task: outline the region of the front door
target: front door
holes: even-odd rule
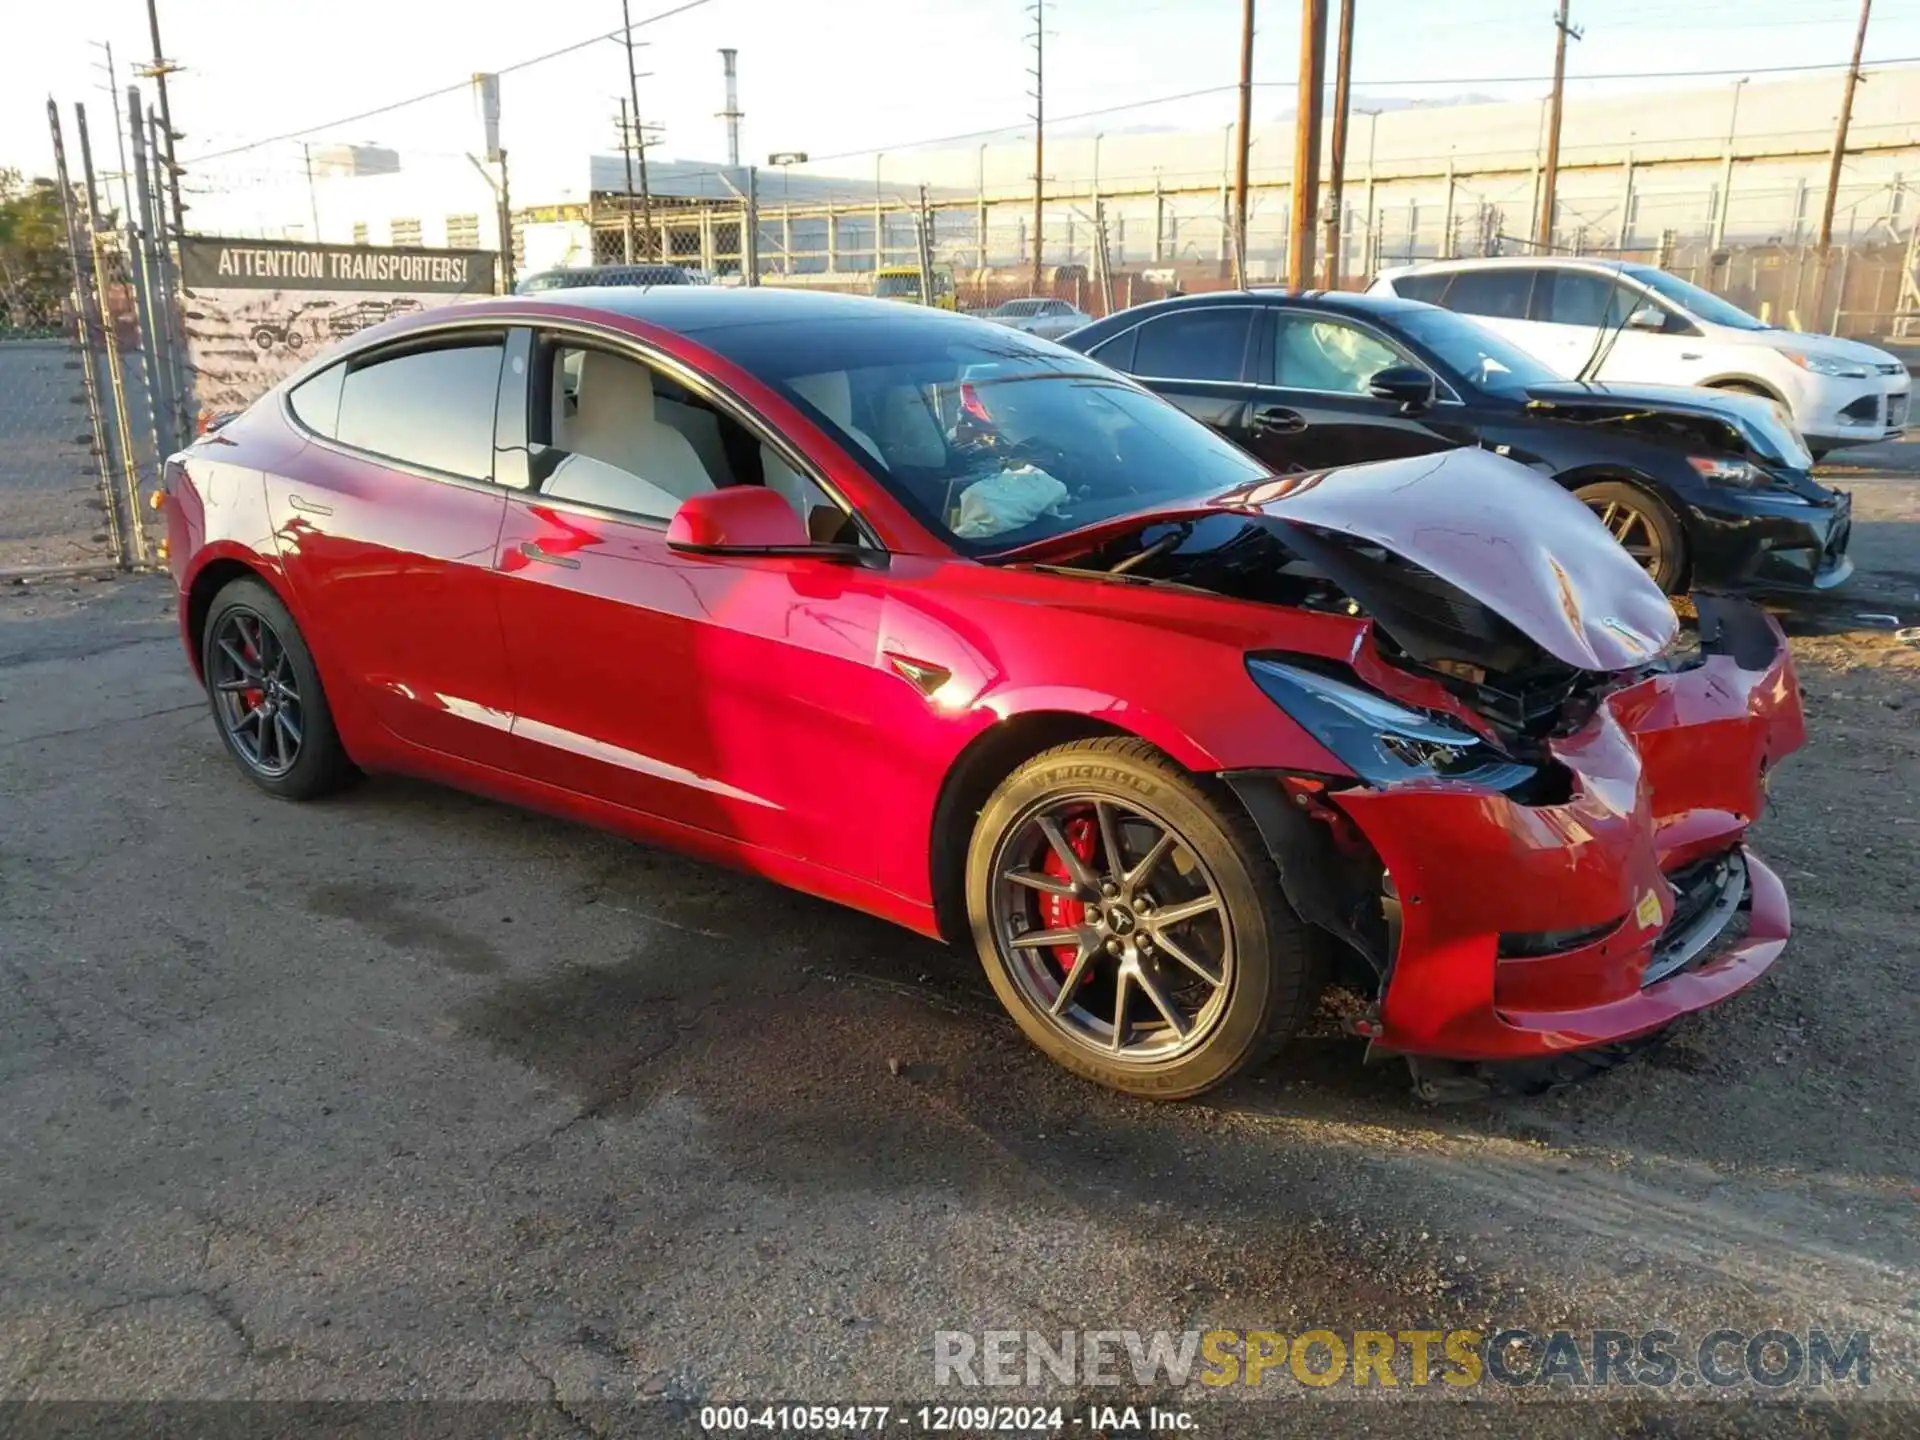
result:
[[[885,747],[890,715],[911,689],[879,666],[883,572],[821,558],[687,555],[669,549],[665,532],[673,507],[702,488],[773,481],[783,492],[794,483],[791,469],[775,475],[759,442],[733,417],[655,372],[635,355],[587,350],[562,336],[551,336],[536,349],[531,430],[535,492],[510,499],[498,549],[502,620],[515,684],[516,734],[523,768],[541,780],[683,825],[873,878],[883,867],[846,818]]]
[[[1253,387],[1242,444],[1276,470],[1317,469],[1431,453],[1461,444],[1464,437],[1447,434],[1446,413],[1437,406],[1409,415],[1400,402],[1375,398],[1368,391],[1368,381],[1381,370],[1420,363],[1377,331],[1341,316],[1305,309],[1277,308],[1264,311],[1255,362],[1262,382]]]
[[[1612,332],[1624,318],[1629,298],[1611,275],[1594,271],[1555,268],[1543,270],[1532,299],[1535,323],[1527,327],[1540,337],[1535,349],[1540,358],[1569,379],[1578,377],[1591,361],[1597,362]]]
[[[494,593],[493,560],[506,502],[504,489],[494,482],[494,421],[504,337],[481,334],[374,354],[324,370],[295,390],[289,400],[300,424],[318,438],[303,455],[298,480],[269,473],[266,480],[269,513],[283,567],[315,630],[315,648],[328,672],[344,676],[379,721],[403,741],[485,764],[510,764],[511,686]]]

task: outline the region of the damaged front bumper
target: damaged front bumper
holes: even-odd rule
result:
[[[1763,807],[1768,769],[1805,740],[1797,685],[1783,636],[1770,617],[1743,603],[1705,594],[1700,598],[1701,656],[1688,668],[1655,670],[1605,695],[1580,731],[1550,743],[1568,782],[1563,803],[1529,805],[1494,791],[1443,782],[1330,790],[1310,807],[1272,804],[1248,775],[1232,777],[1267,839],[1296,908],[1371,957],[1382,978],[1379,1003],[1364,1027],[1383,1051],[1466,1061],[1514,1060],[1623,1041],[1721,1001],[1756,980],[1782,952],[1790,930],[1786,894],[1777,876],[1745,847],[1745,832]],[[1357,902],[1351,835],[1339,860],[1329,842],[1350,821],[1380,878],[1374,907]],[[1322,806],[1325,828],[1301,819]]]

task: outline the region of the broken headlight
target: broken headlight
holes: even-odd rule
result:
[[[1454,780],[1508,791],[1534,775],[1535,767],[1510,759],[1453,718],[1407,706],[1361,686],[1277,659],[1249,657],[1249,674],[1262,691],[1364,781],[1376,787],[1421,780]]]

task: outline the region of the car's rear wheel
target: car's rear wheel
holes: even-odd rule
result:
[[[1278,874],[1250,821],[1228,794],[1212,789],[1143,741],[1099,739],[1055,747],[1028,761],[1002,783],[981,811],[969,849],[967,892],[972,933],[991,984],[1028,1039],[1066,1068],[1117,1090],[1163,1100],[1204,1092],[1280,1046],[1297,1030],[1316,997],[1317,968],[1304,925],[1282,897]]]
[[[1622,546],[1644,568],[1665,593],[1675,594],[1683,587],[1686,574],[1686,545],[1680,521],[1665,504],[1635,485],[1615,480],[1585,485],[1575,492]]]
[[[217,593],[210,607],[202,639],[203,673],[214,717],[225,746],[243,772],[262,789],[280,798],[305,801],[337,788],[355,773],[337,734],[315,664],[294,619],[270,588],[257,579],[232,580]]]

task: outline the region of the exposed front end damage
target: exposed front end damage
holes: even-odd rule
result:
[[[1140,518],[1056,558],[1146,581],[1353,619],[1349,649],[1311,648],[1302,632],[1277,625],[1273,650],[1247,654],[1248,674],[1269,699],[1346,768],[1340,773],[1232,769],[1223,775],[1258,826],[1293,909],[1356,956],[1373,1003],[1356,1024],[1379,1052],[1410,1057],[1418,1084],[1447,1065],[1483,1066],[1620,1046],[1751,985],[1784,949],[1788,903],[1778,877],[1747,849],[1744,836],[1763,806],[1769,769],[1805,741],[1798,689],[1782,632],[1767,615],[1742,601],[1697,591],[1698,649],[1686,649],[1669,602],[1574,497],[1505,461],[1472,451],[1258,482],[1182,515]]]
[[[1297,777],[1230,776],[1260,826],[1305,917],[1337,934],[1370,961],[1378,977],[1378,1001],[1361,1025],[1380,1051],[1458,1061],[1508,1061],[1614,1044],[1721,1001],[1755,981],[1782,952],[1789,932],[1787,897],[1777,876],[1746,847],[1745,833],[1764,805],[1767,771],[1805,740],[1797,686],[1782,634],[1770,618],[1739,601],[1703,596],[1699,655],[1620,678],[1577,727],[1544,742],[1567,782],[1565,797],[1543,804],[1448,781],[1303,790]],[[1354,838],[1378,861],[1370,896]]]

